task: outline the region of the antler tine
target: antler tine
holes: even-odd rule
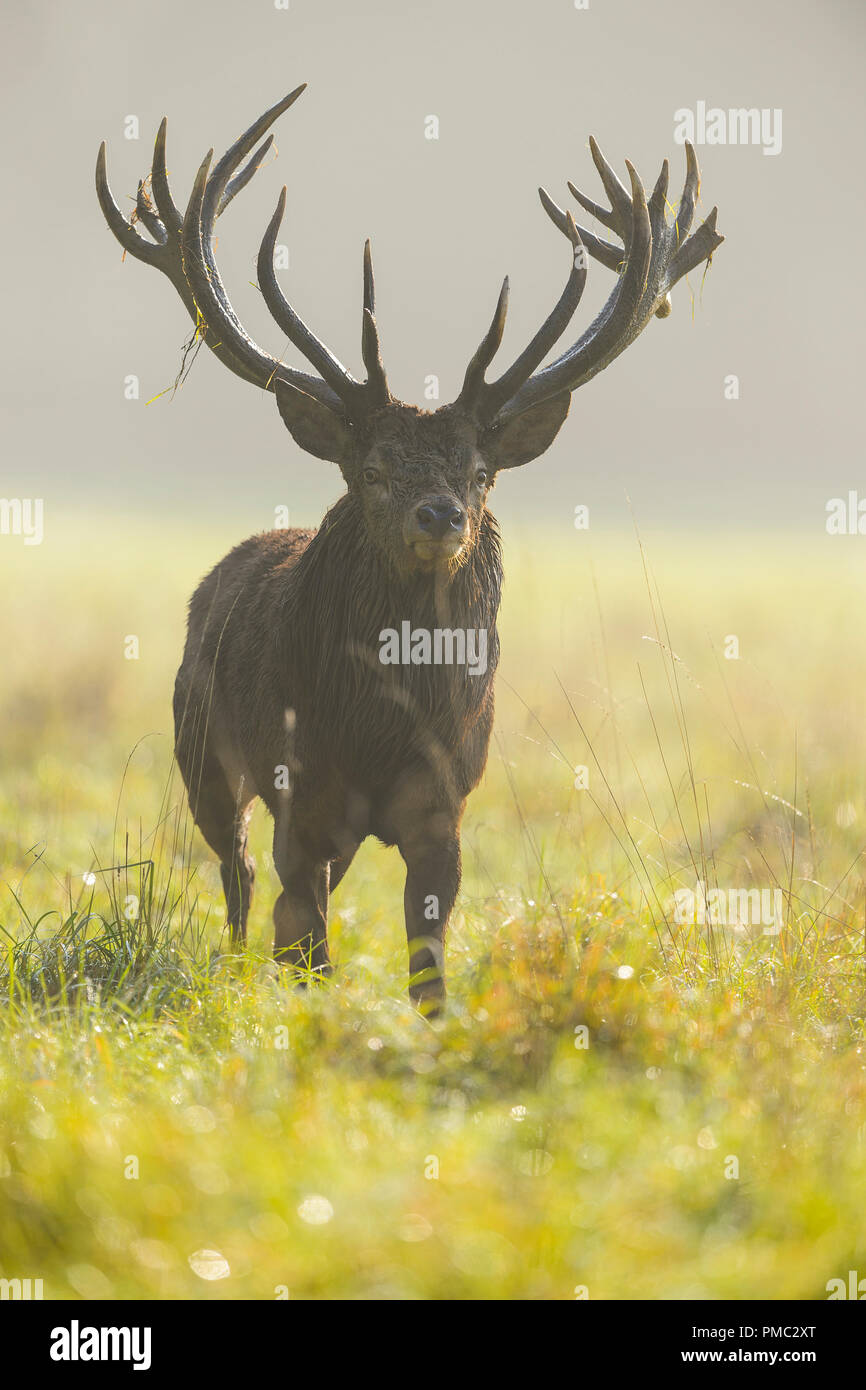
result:
[[[617,219],[612,212],[602,207],[584,194],[569,180],[567,185],[572,195],[585,211],[594,217],[610,230],[617,231]]]
[[[381,354],[377,323],[375,317],[375,292],[370,239],[365,241],[363,265],[362,355],[367,374],[367,388],[372,403],[379,405],[386,404],[391,398]]]
[[[456,403],[470,411],[474,409],[484,385],[484,376],[501,343],[506,322],[509,294],[509,280],[506,275],[503,281],[492,321],[484,337],[470,361],[466,371],[463,384]]]
[[[368,375],[366,386],[368,407],[387,404],[391,397],[381,356],[377,326],[373,315],[365,307],[362,318],[362,355]]]
[[[231,305],[221,279],[213,254],[213,225],[231,177],[237,167],[258,142],[276,118],[298,99],[307,84],[302,84],[268,110],[245,132],[240,136],[217,162],[207,181],[198,212],[199,226],[195,234],[200,244],[203,258],[222,317],[230,316],[236,327],[243,332],[240,322]],[[188,206],[184,221],[184,243],[187,237],[186,222],[189,212]]]
[[[587,270],[586,251],[574,221],[570,214],[563,214],[565,221],[563,229],[573,248],[572,266],[565,288],[556,305],[528,345],[501,377],[493,383],[481,383],[475,410],[480,419],[486,422],[490,422],[539,365],[561,335],[573,316],[583,292]],[[540,190],[543,204],[545,199],[552,202],[547,194]]]
[[[671,283],[697,267],[703,261],[709,261],[717,248],[721,245],[725,238],[715,230],[718,210],[715,206],[698,229],[681,247],[671,261]]]
[[[669,182],[669,161],[665,158],[648,203],[649,210],[654,233],[660,221],[665,221],[665,212],[667,204],[667,197]]]
[[[700,186],[700,176],[698,163],[693,145],[687,141],[685,145],[687,168],[686,177],[676,217],[675,223],[680,243],[684,242],[690,230]]]
[[[588,253],[610,269],[617,271],[621,270],[624,260],[624,250],[596,236],[580,224],[576,224],[579,235]],[[548,215],[560,231],[567,235],[567,214],[551,199],[544,190],[540,188],[539,192],[543,206]]]
[[[317,369],[328,386],[340,397],[350,414],[360,406],[363,388],[309,328],[286,299],[276,278],[273,261],[276,238],[285,210],[287,191],[285,185],[280,194],[275,211],[263,237],[258,256],[257,267],[259,285],[266,303],[277,324],[290,340]]]
[[[236,140],[214,166],[209,178],[204,201],[203,218],[206,223],[212,222],[216,216],[218,207],[234,172],[278,117],[297,101],[307,87],[304,82],[266,111]],[[251,178],[257,166],[256,161],[266,153],[262,147],[249,163],[234,181],[236,193]]]
[[[216,212],[217,218],[221,215],[232,200],[249,182],[257,171],[266,155],[273,144],[274,138],[272,132],[260,147],[253,155],[241,171],[230,180],[225,189]]]
[[[97,158],[95,176],[96,190],[99,203],[107,223],[114,236],[129,253],[146,264],[161,266],[160,247],[144,239],[124,217],[112,194],[107,180],[106,159],[106,146],[104,140],[100,145]]]
[[[622,236],[628,229],[631,213],[631,203],[628,193],[615,172],[603,155],[594,137],[590,135],[589,144],[591,155],[611,204],[612,213],[608,216],[612,219],[605,224]]]
[[[365,242],[363,260],[363,308],[369,311],[371,315],[375,316],[375,285],[372,262],[371,243],[368,237]]]
[[[182,228],[183,218],[173,199],[168,180],[166,165],[166,146],[167,118],[163,117],[159,127],[155,141],[151,175],[151,185],[158,212],[169,235],[179,236]]]

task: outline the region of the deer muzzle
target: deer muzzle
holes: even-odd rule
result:
[[[404,541],[420,561],[430,564],[445,563],[460,553],[466,543],[469,533],[467,512],[454,498],[438,497],[427,499],[418,504],[408,516],[404,529]]]

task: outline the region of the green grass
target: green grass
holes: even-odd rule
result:
[[[497,728],[485,781],[471,799],[464,832],[464,884],[448,938],[449,1010],[433,1025],[408,1007],[400,857],[367,843],[332,901],[333,982],[299,993],[270,963],[270,912],[276,892],[264,813],[253,820],[259,875],[246,960],[228,955],[217,866],[191,827],[171,761],[170,696],[188,593],[233,537],[175,524],[79,519],[56,525],[41,549],[1,541],[16,597],[6,616],[0,698],[5,763],[0,809],[0,1278],[43,1278],[47,1298],[575,1298],[824,1298],[827,1280],[866,1268],[862,1206],[866,1097],[863,874],[866,646],[856,622],[866,584],[856,540],[710,536],[644,539],[653,577],[647,585],[637,542],[588,534],[506,535],[507,582]],[[677,924],[670,899],[700,877],[710,886],[783,890],[784,931]],[[139,637],[140,659],[123,659],[127,635]],[[724,659],[727,635],[738,635],[740,660]],[[576,766],[588,767],[589,788],[575,788]]]

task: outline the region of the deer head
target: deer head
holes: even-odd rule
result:
[[[477,538],[489,490],[499,472],[528,463],[548,449],[568,413],[571,393],[605,367],[641,332],[652,316],[666,317],[671,310],[670,289],[720,245],[715,207],[696,232],[689,235],[699,188],[699,171],[693,147],[686,143],[686,182],[673,221],[666,217],[669,169],[666,159],[649,200],[634,167],[626,161],[631,190],[625,188],[591,137],[590,150],[611,207],[605,209],[568,184],[576,201],[622,241],[621,247],[593,235],[539,190],[543,208],[570,245],[571,268],[561,297],[523,352],[495,382],[485,378],[504,333],[509,283],[504,281],[491,325],[470,362],[457,400],[431,414],[392,398],[380,352],[369,241],[364,249],[361,345],[367,380],[357,381],[302,320],[285,297],[274,272],[274,247],[285,210],[286,188],[282,190],[258,255],[258,284],[276,324],[316,371],[314,375],[291,368],[256,345],[244,330],[228,298],[214,255],[214,223],[257,170],[274,137],[256,147],[271,125],[305,91],[303,84],[261,116],[212,168],[212,150],[200,166],[183,216],[173,201],[165,166],[166,120],[159,126],[148,188],[139,182],[135,212],[127,222],[107,186],[104,142],[95,167],[97,195],[109,228],[128,253],[162,271],[172,282],[206,344],[236,375],[274,393],[282,419],[301,449],[338,464],[372,541],[400,570],[448,569],[461,563]],[[541,366],[573,317],[585,286],[588,254],[616,273],[616,285],[599,315],[574,344],[547,366]]]

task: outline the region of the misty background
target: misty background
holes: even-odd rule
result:
[[[272,0],[92,1],[8,8],[4,16],[3,449],[0,495],[45,498],[45,529],[63,510],[229,521],[238,536],[273,525],[275,506],[289,506],[293,523],[314,524],[343,488],[337,468],[302,454],[281,424],[273,398],[236,378],[204,349],[180,392],[146,403],[173,383],[191,325],[172,287],[157,271],[122,255],[96,204],[93,169],[99,141],[107,139],[110,184],[125,212],[150,165],[156,126],[168,116],[168,163],[175,201],[184,208],[196,167],[211,144],[219,155],[261,112],[302,81],[310,88],[275,127],[277,149],[220,221],[217,257],[234,307],[255,341],[292,364],[305,365],[273,324],[254,285],[257,248],[284,181],[290,193],[280,240],[290,246],[291,268],[279,278],[292,303],[343,362],[360,374],[361,262],[364,237],[372,237],[380,334],[392,392],[423,406],[425,376],[439,376],[442,404],[458,392],[466,365],[490,320],[503,274],[512,277],[509,321],[496,375],[520,352],[560,293],[570,265],[567,244],[541,211],[537,185],[578,214],[565,180],[605,202],[586,142],[592,133],[622,177],[627,155],[651,189],[665,154],[672,160],[671,200],[679,198],[686,158],[673,138],[676,110],[696,106],[782,108],[782,150],[773,157],[756,145],[699,146],[703,188],[694,226],[717,204],[725,241],[704,280],[702,267],[674,289],[672,317],[655,321],[610,368],[575,394],[569,418],[546,457],[501,479],[491,505],[506,526],[537,522],[570,529],[576,504],[588,505],[592,525],[632,527],[627,496],[641,524],[823,532],[826,500],[866,485],[862,460],[861,326],[864,267],[854,232],[863,225],[864,9],[856,0],[733,0],[721,7],[701,0],[594,0],[582,11],[571,0],[291,1],[286,11]],[[613,287],[613,274],[592,260],[584,299],[557,353],[582,332]],[[739,400],[724,399],[727,375],[739,377]],[[123,396],[129,374],[141,380],[138,401]],[[424,138],[429,115],[439,117],[439,140]],[[130,115],[139,118],[140,139],[123,138]]]

